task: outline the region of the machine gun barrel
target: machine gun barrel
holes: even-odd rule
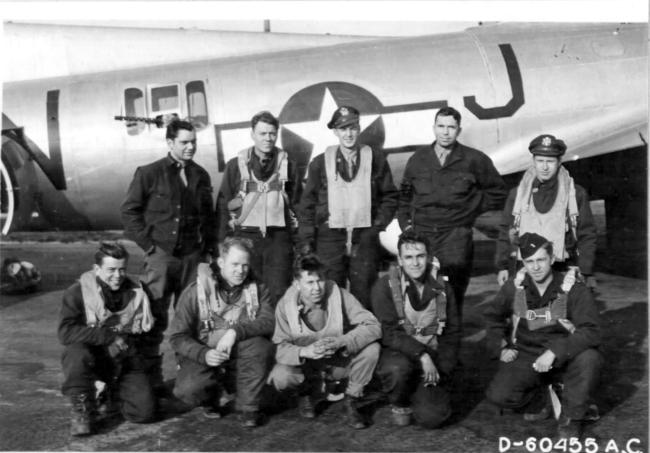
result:
[[[146,124],[153,124],[157,126],[155,127],[161,128],[167,125],[167,123],[171,120],[170,115],[158,115],[153,118],[132,116],[116,115],[113,120],[126,121],[130,123],[142,122]],[[177,115],[173,114],[176,119]]]

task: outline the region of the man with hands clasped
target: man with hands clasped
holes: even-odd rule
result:
[[[302,250],[314,250],[325,264],[327,278],[336,282],[339,287],[345,287],[348,279],[350,292],[367,309],[370,305],[369,295],[372,285],[378,276],[381,248],[378,235],[391,221],[397,207],[399,194],[393,182],[391,170],[385,155],[381,150],[375,150],[361,142],[360,112],[352,106],[340,106],[334,113],[328,125],[338,140],[338,145],[329,146],[324,153],[315,157],[309,165],[305,187],[298,208],[299,227],[298,234]]]
[[[508,279],[484,313],[487,326],[487,345],[492,357],[500,359],[499,368],[486,393],[488,400],[501,407],[518,409],[527,406],[540,388],[560,381],[563,385],[561,414],[558,427],[560,438],[580,437],[584,420],[588,419],[589,400],[596,387],[602,359],[598,349],[601,342],[600,319],[590,291],[583,283],[576,281],[575,270],[570,270],[566,275],[553,271],[553,245],[545,238],[535,233],[525,233],[520,238],[519,250],[524,266],[513,279]],[[526,414],[526,418],[534,420],[533,414]]]
[[[381,336],[381,327],[372,313],[365,309],[355,297],[333,281],[325,279],[325,266],[315,254],[307,253],[299,255],[294,265],[294,283],[287,291],[276,307],[276,323],[273,341],[277,346],[276,363],[267,381],[278,390],[298,389],[300,413],[304,418],[314,418],[316,398],[323,395],[326,381],[338,381],[346,379],[345,402],[349,425],[355,429],[365,428],[368,422],[360,410],[363,405],[364,387],[370,382],[379,357],[380,347],[377,341]]]

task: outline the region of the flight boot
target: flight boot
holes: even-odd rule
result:
[[[316,417],[315,406],[312,397],[309,395],[301,395],[299,397],[298,406],[301,417],[308,419],[313,419]]]
[[[114,382],[109,385],[108,385],[100,381],[103,386],[96,383],[96,393],[95,397],[96,403],[96,412],[99,417],[110,418],[114,417],[120,414],[120,406],[119,395],[117,389],[117,383]]]
[[[392,416],[393,424],[400,427],[407,426],[411,423],[412,414],[413,412],[410,407],[404,407],[393,405],[391,408],[391,412]]]
[[[93,396],[89,393],[81,393],[70,396],[70,400],[72,405],[71,414],[71,421],[70,432],[72,436],[84,436],[92,434],[93,415],[95,402]]]
[[[582,420],[574,420],[566,416],[562,415],[558,422],[558,430],[557,435],[558,439],[565,439],[570,440],[571,438],[575,438],[581,440],[583,433],[583,424]]]
[[[367,427],[367,423],[365,418],[363,414],[359,411],[359,398],[352,397],[346,394],[344,401],[346,411],[347,415],[347,424],[354,429],[363,429]]]
[[[262,421],[262,414],[258,411],[242,411],[239,416],[240,424],[241,422],[242,427],[247,428],[254,428],[260,425]]]

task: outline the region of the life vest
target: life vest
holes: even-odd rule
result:
[[[100,285],[96,282],[96,275],[94,271],[88,271],[81,275],[79,280],[81,288],[86,317],[86,322],[89,327],[102,326],[110,319],[114,320],[118,317],[118,323],[113,328],[117,331],[136,334],[149,331],[155,322],[151,311],[149,299],[142,287],[138,285],[131,289],[132,295],[127,305],[120,311],[112,312],[106,308],[105,303]]]
[[[197,271],[197,300],[199,311],[200,325],[199,340],[211,347],[215,347],[218,342],[228,329],[239,322],[245,315],[250,321],[256,318],[259,308],[258,290],[256,282],[250,282],[243,287],[242,296],[236,303],[227,304],[220,295],[209,264],[205,263],[199,263]]]
[[[285,190],[285,185],[288,179],[288,154],[284,151],[277,148],[276,165],[275,171],[265,182],[257,179],[254,172],[250,171],[249,164],[253,148],[249,148],[239,151],[238,156],[238,164],[241,177],[241,186],[239,194],[243,201],[240,216],[234,220],[235,226],[258,227],[264,237],[268,227],[286,227],[285,208],[288,203],[288,197]]]
[[[546,306],[535,309],[529,309],[527,304],[525,288],[522,285],[526,272],[523,267],[516,275],[513,283],[515,287],[512,321],[513,326],[511,339],[513,344],[516,344],[516,332],[521,319],[525,319],[527,322],[528,329],[532,331],[557,324],[559,319],[565,319],[567,315],[568,293],[571,289],[575,281],[575,268],[565,274],[564,280],[561,286],[562,292],[558,293],[557,297]]]
[[[437,348],[437,336],[441,335],[446,325],[446,311],[447,301],[445,289],[446,277],[438,273],[440,266],[439,261],[434,257],[431,273],[432,278],[441,285],[442,289],[434,289],[435,296],[424,310],[418,311],[414,310],[409,300],[406,291],[408,283],[404,274],[399,267],[394,265],[389,268],[388,281],[396,311],[399,319],[398,323],[402,325],[407,334],[412,336],[418,341],[435,349]]]
[[[351,252],[352,242],[352,233],[354,228],[363,228],[372,226],[371,212],[372,206],[371,184],[372,172],[372,151],[370,147],[363,145],[358,153],[359,167],[355,178],[348,182],[338,176],[336,163],[338,146],[327,147],[324,156],[328,190],[328,207],[329,215],[328,224],[329,228],[345,228],[347,232],[346,250],[349,256]]]
[[[564,262],[569,256],[565,246],[565,237],[570,228],[573,234],[577,238],[578,211],[575,186],[573,179],[564,167],[560,166],[558,172],[558,189],[555,201],[551,209],[546,214],[539,213],[535,208],[532,196],[532,186],[536,176],[534,168],[529,168],[524,174],[518,188],[512,214],[514,218],[512,229],[512,235],[521,235],[527,232],[536,233],[548,239],[553,245],[553,251],[556,261]],[[521,255],[517,251],[517,256],[521,261]]]
[[[301,304],[299,291],[295,286],[291,286],[284,295],[283,300],[286,305],[286,314],[292,337],[302,343],[306,341],[312,342],[324,337],[338,337],[343,335],[343,303],[341,290],[336,283],[332,281],[328,281],[329,288],[327,303],[327,319],[324,327],[320,331],[315,331],[309,328],[304,322],[301,317]]]

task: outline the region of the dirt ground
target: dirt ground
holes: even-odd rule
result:
[[[57,319],[63,290],[91,265],[97,242],[92,238],[86,241],[62,242],[5,242],[0,244],[2,258],[14,255],[36,264],[44,274],[43,288],[38,293],[22,296],[3,296],[0,302],[0,450],[151,451],[403,451],[470,452],[526,451],[525,446],[506,445],[531,438],[538,439],[555,434],[555,423],[552,419],[529,424],[517,413],[499,414],[484,401],[483,393],[494,371],[495,363],[488,361],[482,347],[481,306],[493,297],[497,289],[494,275],[480,269],[470,283],[466,303],[460,370],[454,386],[452,419],[441,429],[429,431],[413,426],[398,429],[390,423],[390,408],[378,406],[373,415],[373,425],[366,430],[354,431],[345,426],[341,402],[325,407],[314,421],[304,421],[299,416],[294,402],[270,394],[266,407],[269,415],[264,425],[254,430],[244,430],[233,413],[219,420],[206,420],[199,409],[180,414],[167,402],[163,404],[161,419],[153,424],[137,425],[119,420],[105,421],[96,435],[79,439],[69,437],[69,405],[60,392],[62,377],[60,362],[61,347],[56,336]],[[648,312],[647,281],[598,273],[597,303],[602,313],[605,363],[596,400],[602,417],[587,427],[586,435],[593,438],[598,451],[648,451]],[[136,246],[126,243],[133,255],[129,270],[136,275],[141,270],[142,258]],[[172,384],[176,365],[168,348],[165,354],[165,378]],[[490,244],[477,244],[477,263],[490,263]]]

